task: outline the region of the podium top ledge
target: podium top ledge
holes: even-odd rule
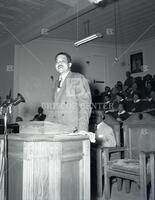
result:
[[[85,140],[89,140],[89,137],[86,135],[82,136],[84,135],[76,135],[78,134],[72,135],[74,134],[70,135],[69,134],[53,135],[48,135],[36,134],[38,135],[34,134],[12,134],[8,135],[8,140],[20,141],[27,142],[59,142],[72,141]],[[1,138],[2,140],[2,137]]]

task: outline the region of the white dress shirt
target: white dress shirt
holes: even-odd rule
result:
[[[103,141],[103,146],[106,147],[115,147],[116,145],[116,141],[114,133],[112,128],[104,122],[103,121],[101,122],[97,125],[96,135],[97,134],[98,139]]]

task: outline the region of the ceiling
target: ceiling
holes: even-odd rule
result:
[[[87,0],[0,0],[0,44],[2,44],[12,40],[21,44],[30,41],[34,39],[43,37],[48,38],[54,38],[72,40],[76,41],[94,33],[101,32],[105,37],[96,40],[99,42],[122,43],[130,43],[138,41],[142,39],[152,38],[155,37],[155,0],[105,0],[99,5],[93,5]]]

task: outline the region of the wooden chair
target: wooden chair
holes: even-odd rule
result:
[[[148,114],[144,113],[136,113],[128,118],[124,123],[123,127],[124,139],[124,148],[117,148],[113,149],[107,148],[105,149],[104,160],[104,166],[105,196],[105,200],[110,200],[110,192],[111,178],[116,177],[120,178],[125,181],[127,191],[129,192],[129,187],[132,180],[137,183],[140,189],[140,194],[141,200],[147,200],[147,184],[149,180],[147,178],[149,177],[147,171],[148,161],[150,156],[150,168],[151,174],[152,200],[155,199],[154,189],[155,191],[154,184],[155,179],[154,176],[154,170],[155,140],[155,119]],[[110,160],[110,154],[118,151],[121,152],[125,151],[123,159]]]
[[[96,170],[97,180],[97,197],[99,198],[103,196],[103,176],[104,172],[103,165],[104,167],[104,162],[102,154],[104,151],[104,146],[102,146],[102,144],[96,146],[96,153],[97,157],[96,162],[96,168],[97,172]],[[105,117],[104,122],[113,128],[114,133],[115,135],[117,147],[120,147],[120,126],[119,122],[114,119],[114,118],[109,115],[106,114]]]

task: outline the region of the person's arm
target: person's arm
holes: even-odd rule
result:
[[[90,89],[87,79],[82,75],[81,74],[80,81],[80,82],[76,89],[76,95],[78,99],[79,112],[79,116],[78,131],[83,131],[81,130],[88,131],[89,120],[91,113],[91,104],[92,102]]]
[[[38,115],[36,114],[33,118],[33,119],[29,121],[38,121]]]

